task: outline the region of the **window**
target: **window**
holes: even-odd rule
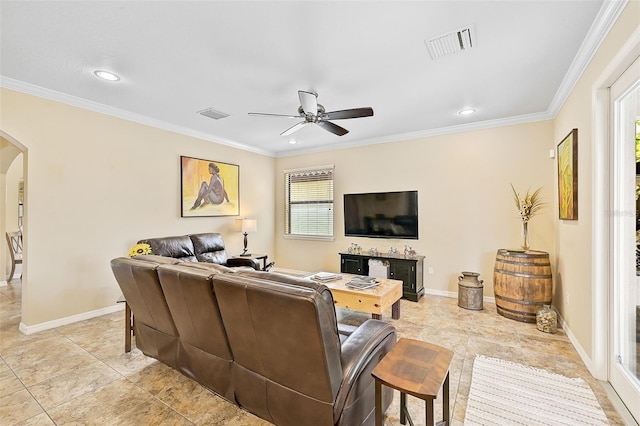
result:
[[[311,169],[285,170],[285,236],[320,238],[333,238],[333,166],[324,166]]]

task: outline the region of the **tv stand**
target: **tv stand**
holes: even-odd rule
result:
[[[389,262],[389,278],[403,281],[403,298],[412,301],[417,302],[424,295],[423,276],[423,272],[424,256],[405,257],[404,255],[398,255],[380,254],[376,255],[344,253],[340,252],[341,260],[340,272],[359,275],[368,275],[369,271],[369,260],[374,259]]]

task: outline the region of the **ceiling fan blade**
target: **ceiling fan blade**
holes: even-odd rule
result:
[[[314,116],[318,114],[317,94],[312,92],[302,91],[298,91],[300,101],[303,111],[307,114],[314,115]]]
[[[322,118],[330,120],[345,119],[365,117],[373,116],[374,114],[373,109],[369,107],[364,107],[362,108],[358,108],[335,111],[329,112],[322,114]]]
[[[297,116],[280,114],[264,113],[251,113],[251,112],[247,114],[251,116],[260,116],[275,117],[279,117],[294,118],[299,119],[301,118],[298,114]]]
[[[279,135],[283,136],[287,136],[299,130],[305,126],[310,123],[303,121],[298,123],[286,130]]]
[[[342,127],[328,121],[318,121],[315,123],[328,131],[339,136],[343,136],[349,132],[348,130]]]

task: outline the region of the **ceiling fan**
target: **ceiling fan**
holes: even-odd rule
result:
[[[374,116],[373,108],[368,107],[358,108],[327,112],[326,113],[323,105],[317,103],[317,98],[318,94],[314,92],[298,90],[298,94],[301,106],[298,109],[298,115],[288,115],[264,113],[249,113],[250,116],[256,116],[283,117],[301,119],[303,120],[281,133],[281,136],[287,136],[301,129],[307,125],[313,123],[330,132],[339,136],[347,134],[348,130],[327,120],[331,120],[347,119]]]

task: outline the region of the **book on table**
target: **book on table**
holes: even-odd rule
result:
[[[321,282],[327,282],[339,280],[343,277],[342,276],[338,274],[329,272],[318,272],[308,276],[310,279]]]
[[[363,276],[358,276],[351,279],[345,286],[356,289],[365,289],[374,287],[380,284],[375,277]]]

